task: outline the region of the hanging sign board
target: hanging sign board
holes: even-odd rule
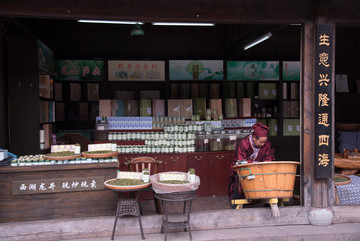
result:
[[[227,61],[227,79],[230,81],[246,80],[249,81],[258,81],[271,80],[269,81],[279,80],[279,61]]]
[[[45,44],[38,40],[38,67],[43,70],[47,72],[52,74],[54,71],[54,55],[52,50],[45,45]]]
[[[284,61],[283,64],[283,81],[300,81],[300,61]]]
[[[108,80],[111,81],[165,81],[165,61],[108,61]]]
[[[334,82],[332,74],[333,66],[333,41],[332,43],[333,35],[333,24],[317,24],[316,37],[315,62],[315,137],[316,141],[315,152],[315,158],[316,162],[315,175],[317,179],[331,178],[333,174],[332,167],[333,163],[332,126],[332,120],[333,90]]]
[[[169,70],[170,80],[223,80],[223,60],[169,60]]]
[[[55,67],[56,75],[54,79],[64,81],[80,81],[84,80],[89,81],[93,80],[96,81],[100,81],[104,79],[104,62],[101,60],[55,60]]]

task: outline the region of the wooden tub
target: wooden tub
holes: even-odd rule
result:
[[[299,162],[281,161],[275,161],[273,162],[266,162],[254,163],[235,165],[234,168],[236,169],[239,176],[240,183],[243,189],[246,199],[259,199],[282,198],[289,198],[293,196],[294,185],[297,167],[300,163]]]

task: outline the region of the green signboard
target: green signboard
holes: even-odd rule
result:
[[[55,70],[56,74],[55,79],[58,80],[67,80],[71,81],[88,80],[92,80],[99,81],[104,79],[104,62],[101,60],[55,60]]]
[[[223,60],[169,60],[169,70],[170,80],[223,80]]]
[[[283,64],[283,80],[286,81],[300,81],[300,61],[284,61]]]
[[[279,80],[279,61],[227,61],[227,78],[229,81],[248,80],[258,81],[271,80],[269,81]]]
[[[54,71],[54,55],[51,49],[46,46],[45,44],[40,41],[38,41],[38,67],[41,69],[50,73],[53,73]]]

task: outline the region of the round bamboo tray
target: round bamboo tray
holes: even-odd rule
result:
[[[124,186],[117,186],[108,184],[108,182],[115,180],[117,179],[110,179],[104,182],[104,186],[110,189],[121,190],[134,190],[146,188],[151,186],[151,185],[150,181],[149,183],[145,183],[140,185]]]
[[[80,153],[79,155],[65,156],[46,156],[45,154],[44,159],[51,160],[67,160],[79,158],[81,157]]]
[[[107,158],[111,157],[118,156],[119,153],[117,151],[115,152],[104,153],[98,154],[94,154],[87,152],[82,152],[81,156],[88,158]]]
[[[183,184],[175,184],[163,183],[159,182],[160,180],[160,176],[161,172],[150,176],[150,180],[152,184],[153,190],[157,193],[161,193],[159,194],[166,193],[184,192],[197,190],[200,184],[200,180],[199,176],[195,176],[195,182],[191,182]],[[183,175],[187,177],[188,173],[182,172],[170,171],[172,172],[165,172],[163,173],[174,174],[179,174]]]
[[[342,178],[347,179],[347,181],[337,182],[335,180],[335,185],[344,185],[348,184],[352,182],[352,179],[350,177],[343,175],[339,174],[335,174],[335,178],[334,179],[338,177],[338,178]]]

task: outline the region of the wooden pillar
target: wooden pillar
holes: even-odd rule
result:
[[[8,115],[5,115],[6,111],[6,103],[5,105],[6,99],[5,82],[5,37],[6,29],[4,24],[0,23],[0,148],[7,148],[8,144],[7,141],[6,122],[7,124],[6,117]]]
[[[318,4],[314,6],[316,10],[315,18],[304,23],[302,30],[302,45],[301,49],[302,53],[301,57],[303,86],[302,87],[302,132],[303,134],[301,139],[302,151],[302,159],[303,163],[301,172],[303,187],[302,191],[303,197],[303,205],[306,207],[310,207],[325,208],[334,204],[334,186],[333,179],[315,179],[315,167],[317,160],[315,156],[315,127],[317,118],[315,115],[315,83],[316,85],[315,68],[316,65],[315,60],[316,28],[317,24],[328,23],[333,23],[333,30],[334,36],[332,40],[333,56],[333,70],[331,78],[331,82],[334,90],[335,84],[335,23],[328,18],[327,19],[326,8],[323,4]],[[334,101],[335,95],[333,90],[331,104],[332,102],[332,115],[331,124],[332,128],[331,143],[330,143],[334,151],[335,114],[334,109]],[[332,170],[334,173],[334,153],[332,153],[330,157],[332,161]]]

